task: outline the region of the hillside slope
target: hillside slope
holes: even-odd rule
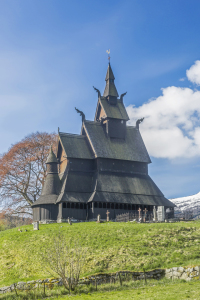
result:
[[[183,211],[187,209],[194,209],[198,207],[200,208],[200,192],[194,195],[183,197],[171,199],[169,200],[171,201],[181,210]]]
[[[41,257],[44,247],[51,247],[52,240],[60,230],[66,237],[66,242],[73,240],[78,240],[81,245],[87,250],[87,256],[82,275],[104,271],[125,270],[140,270],[144,267],[148,269],[181,265],[196,264],[200,264],[200,221],[195,222],[167,224],[145,224],[123,223],[96,223],[92,222],[78,223],[71,226],[67,224],[58,224],[40,225],[40,231],[34,231],[31,225],[21,227],[22,232],[19,232],[17,228],[0,232],[0,286],[6,285],[18,281],[51,277],[41,261]]]

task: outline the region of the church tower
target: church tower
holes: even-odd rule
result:
[[[125,108],[123,102],[123,98],[126,93],[122,94],[119,99],[119,96],[114,82],[115,78],[109,61],[106,77],[105,80],[106,84],[103,96],[99,96],[96,110],[95,121],[101,121],[104,126],[106,132],[108,137],[113,138],[125,139],[126,135],[126,123],[129,119]]]

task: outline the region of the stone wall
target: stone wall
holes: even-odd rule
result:
[[[199,279],[199,273],[200,267],[198,266],[195,266],[191,267],[175,267],[168,269],[165,270],[165,277],[169,279],[183,279],[187,281],[189,281],[193,279]]]
[[[115,273],[102,273],[96,274],[81,278],[79,282],[80,285],[88,285],[92,284],[94,285],[98,285],[106,283],[110,283],[121,282],[129,280],[135,280],[156,279],[158,280],[164,277],[174,280],[175,279],[183,279],[187,281],[194,279],[199,279],[199,274],[200,266],[194,266],[192,267],[175,267],[168,269],[156,269],[151,271],[143,272],[120,271]],[[50,279],[36,280],[25,282],[20,282],[4,287],[0,288],[0,294],[14,291],[15,290],[29,290],[40,287],[46,286],[47,288],[51,288],[55,285],[56,286],[62,286],[63,284],[61,279],[52,278]]]

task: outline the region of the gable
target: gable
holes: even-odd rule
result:
[[[107,158],[124,160],[140,162],[151,163],[151,161],[143,141],[139,131],[137,128],[130,126],[126,126],[126,135],[125,139],[109,138],[100,122],[85,121],[83,126],[84,126],[87,137],[90,143],[92,149],[96,158]]]

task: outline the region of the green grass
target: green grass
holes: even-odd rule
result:
[[[16,228],[0,232],[0,286],[4,286],[19,281],[23,281],[51,277],[46,270],[41,262],[41,253],[44,247],[50,246],[53,236],[57,234],[60,229],[66,236],[66,241],[73,240],[78,240],[81,245],[87,249],[87,256],[82,275],[91,274],[101,272],[110,272],[120,270],[142,270],[144,266],[146,270],[157,268],[162,268],[174,266],[200,265],[200,221],[195,222],[179,223],[145,224],[123,223],[97,223],[91,222],[74,224],[70,227],[67,223],[61,224],[56,224],[40,225],[40,231],[33,231],[33,227],[30,225],[20,227],[22,230],[21,234]]]
[[[99,286],[97,291],[95,291],[95,287],[91,286],[87,287],[86,286],[78,288],[77,292],[70,295],[62,288],[57,288],[53,290],[47,290],[45,296],[41,290],[30,293],[23,292],[19,292],[17,297],[14,293],[0,295],[0,300],[37,300],[35,299],[67,300],[71,299],[90,300],[110,299],[111,300],[124,299],[128,300],[132,299],[143,300],[180,300],[184,300],[188,299],[199,300],[200,298],[200,280],[195,280],[191,282],[186,282],[182,280],[171,281],[166,279],[163,279],[159,281],[153,280],[148,280],[146,286],[143,281],[138,281],[134,282],[132,281],[123,283],[123,287],[118,284],[106,284]]]

